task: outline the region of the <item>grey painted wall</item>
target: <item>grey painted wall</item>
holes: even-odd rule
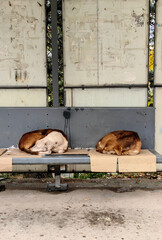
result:
[[[1,131],[0,138],[0,147],[7,147],[18,144],[20,137],[26,132],[38,129],[47,128],[55,128],[63,130],[67,134],[73,148],[80,147],[84,148],[91,147],[95,147],[97,141],[106,134],[111,131],[120,130],[130,130],[137,131],[142,141],[142,148],[154,149],[154,138],[155,122],[154,115],[155,111],[154,108],[69,108],[71,109],[63,108],[0,108],[0,127]],[[64,116],[65,112],[70,114],[70,119],[66,120]]]

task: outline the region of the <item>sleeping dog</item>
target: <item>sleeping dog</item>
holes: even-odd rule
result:
[[[68,142],[66,138],[63,135],[63,134],[57,131],[53,131],[50,133],[42,139],[38,140],[32,148],[29,149],[33,151],[34,152],[43,152],[45,154],[51,154],[52,152],[61,154],[67,151],[68,146]]]
[[[67,137],[61,130],[55,129],[40,129],[42,130],[38,130],[26,133],[22,136],[19,142],[19,149],[28,153],[32,154],[37,155],[41,152],[43,152],[45,154],[50,154],[51,152],[62,153],[67,151],[68,149],[68,141]]]
[[[123,155],[135,155],[140,153],[141,149],[141,141],[137,133],[132,131],[127,131],[121,130],[123,131],[115,131],[108,134],[98,141],[96,146],[96,150],[101,153],[104,153],[117,154],[118,156]]]

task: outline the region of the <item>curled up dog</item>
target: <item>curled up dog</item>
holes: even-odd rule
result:
[[[66,152],[68,149],[68,141],[67,137],[61,130],[55,129],[40,129],[42,130],[38,130],[26,133],[22,136],[19,142],[19,149],[28,153],[32,154],[37,155],[40,153],[47,154],[51,154],[52,152],[61,154],[62,153]]]
[[[100,152],[101,153],[117,154],[118,156],[123,155],[135,155],[140,153],[141,149],[141,141],[137,133],[132,131],[118,130],[120,131],[115,131],[108,134],[98,141],[96,147],[96,151]]]

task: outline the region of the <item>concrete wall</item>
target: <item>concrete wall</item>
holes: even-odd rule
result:
[[[157,5],[157,14],[156,19],[157,17],[156,34],[156,39],[155,58],[156,56],[155,63],[156,64],[155,71],[155,84],[162,84],[162,2],[158,0]],[[155,96],[155,139],[155,148],[161,155],[162,153],[162,88],[156,88],[154,96]]]
[[[147,106],[147,90],[145,89],[103,89],[98,90],[97,86],[118,84],[147,84],[148,40],[148,19],[149,1],[145,0],[96,0],[65,0],[63,5],[64,33],[64,71],[66,96],[66,106]],[[72,90],[66,87],[73,87],[79,85],[96,86],[97,89],[78,90],[74,88]]]
[[[0,87],[5,86],[9,87],[18,86],[47,86],[46,73],[46,51],[45,28],[45,4],[44,0],[0,0],[0,74]],[[46,89],[37,89],[27,90],[25,89],[19,90],[4,89],[0,91],[0,106],[46,106],[47,102]]]

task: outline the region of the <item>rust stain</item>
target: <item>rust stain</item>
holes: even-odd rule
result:
[[[21,82],[22,80],[22,72],[20,70],[20,75],[19,76]]]
[[[42,6],[42,4],[37,1],[38,4],[41,8]]]
[[[15,81],[18,82],[22,82],[22,83],[27,81],[27,71],[19,70],[16,69],[15,72]]]
[[[15,74],[15,81],[18,81],[18,73],[16,69]]]
[[[27,71],[24,71],[24,79],[26,82],[27,78]]]

